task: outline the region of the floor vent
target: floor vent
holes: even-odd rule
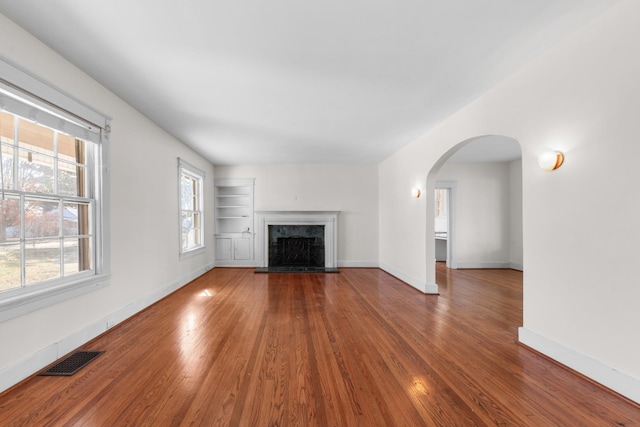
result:
[[[46,370],[40,373],[41,376],[71,376],[88,364],[97,357],[104,353],[104,351],[78,351],[72,354],[63,360],[50,367]]]

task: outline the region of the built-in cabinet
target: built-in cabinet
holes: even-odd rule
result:
[[[254,257],[253,253],[254,243],[254,189],[255,179],[249,178],[247,179],[221,179],[215,180],[215,242],[216,264],[220,266],[243,265],[254,265]]]
[[[252,254],[251,247],[252,239],[243,237],[239,238],[227,237],[220,237],[216,236],[216,257],[218,261],[243,260],[250,260]]]

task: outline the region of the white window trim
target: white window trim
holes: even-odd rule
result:
[[[42,80],[0,56],[0,87],[5,91],[16,94],[34,104],[53,110],[63,118],[86,130],[89,140],[98,141],[96,153],[97,165],[95,172],[96,187],[95,232],[95,274],[89,276],[79,275],[70,281],[46,283],[0,292],[0,322],[8,320],[65,300],[105,287],[109,285],[111,270],[110,245],[110,159],[109,148],[110,118]]]
[[[205,235],[204,190],[205,176],[206,176],[205,172],[187,162],[180,158],[178,158],[178,181],[178,231],[179,259],[181,260],[205,253],[206,252]],[[198,195],[201,215],[200,239],[201,245],[195,248],[187,250],[183,250],[182,245],[182,188],[181,184],[183,171],[200,179],[200,186]]]

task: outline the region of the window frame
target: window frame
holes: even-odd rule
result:
[[[14,103],[11,109],[30,108],[28,116],[18,110],[12,113],[28,118],[95,144],[92,160],[94,170],[89,185],[93,186],[91,222],[90,226],[94,235],[94,264],[90,271],[0,292],[0,322],[5,321],[74,297],[108,286],[111,272],[110,245],[110,219],[109,212],[110,190],[110,163],[109,148],[110,118],[5,59],[0,56],[0,76],[1,102]],[[44,194],[31,193],[27,197],[48,197]]]
[[[206,176],[205,172],[201,170],[182,159],[178,157],[178,172],[177,176],[178,188],[178,230],[179,258],[180,260],[204,253],[206,250],[205,237],[204,198],[204,185]],[[184,244],[183,223],[182,218],[184,212],[198,213],[200,220],[198,237],[201,245],[190,248],[184,248]],[[183,197],[182,178],[185,175],[196,180],[197,184],[196,191],[197,208],[192,210],[185,210],[182,206]],[[196,227],[192,227],[191,231]]]

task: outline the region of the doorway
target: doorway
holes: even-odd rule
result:
[[[426,188],[433,199],[428,200],[433,206],[427,208],[428,236],[434,252],[428,251],[429,258],[435,261],[446,261],[446,268],[511,268],[522,269],[522,216],[521,199],[522,195],[521,172],[521,150],[518,142],[512,138],[494,135],[488,135],[464,141],[453,147],[438,160],[428,174]],[[429,261],[426,276],[435,282],[435,262]]]
[[[436,257],[436,261],[446,262],[446,268],[456,268],[454,248],[454,226],[453,207],[455,188],[455,182],[451,181],[437,181],[434,196],[434,232]]]

